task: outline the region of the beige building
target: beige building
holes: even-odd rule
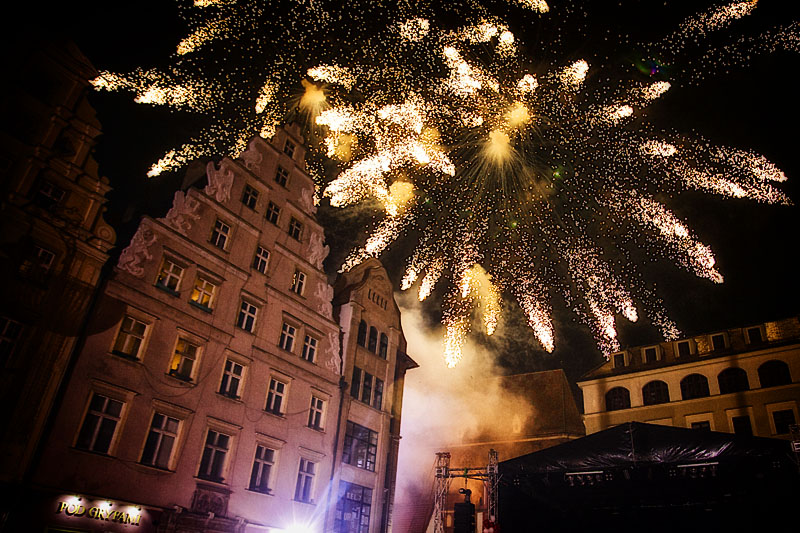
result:
[[[171,210],[162,218],[145,217],[119,261],[102,297],[34,479],[45,525],[92,531],[122,531],[134,523],[139,531],[355,531],[373,533],[387,530],[394,478],[403,374],[413,363],[405,354],[405,342],[386,273],[376,260],[360,266],[339,280],[334,308],[334,291],[321,267],[327,254],[322,227],[315,221],[314,183],[305,170],[303,141],[297,125],[279,129],[270,142],[255,137],[240,157],[207,165],[207,186],[176,192]],[[359,325],[366,322],[364,342]],[[345,381],[358,376],[358,384]]]
[[[635,347],[613,354],[606,363],[586,374],[578,383],[584,398],[584,421],[588,435],[622,423],[632,421],[786,439],[790,438],[790,426],[800,421],[800,320],[794,318],[709,333],[675,341]]]
[[[116,233],[103,221],[105,195],[110,189],[108,180],[98,175],[97,164],[91,154],[101,128],[87,99],[90,90],[87,80],[97,73],[72,42],[49,46],[39,42],[4,52],[4,71],[14,73],[3,82],[0,103],[0,270],[4,280],[0,305],[0,399],[4,408],[0,431],[3,452],[0,456],[0,483],[17,483],[26,476],[74,350],[82,332]],[[4,500],[2,510],[14,505]]]

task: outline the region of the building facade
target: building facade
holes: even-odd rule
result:
[[[5,70],[16,73],[2,84],[0,103],[0,270],[5,281],[0,302],[0,395],[5,413],[0,424],[3,452],[0,456],[0,483],[16,483],[26,477],[78,339],[86,326],[86,318],[101,278],[101,270],[115,241],[115,231],[103,221],[105,195],[110,189],[108,180],[98,175],[97,165],[91,154],[101,128],[87,99],[90,79],[96,70],[72,43],[47,44],[39,42],[16,48],[4,62]]]
[[[790,427],[799,421],[798,408],[800,401],[800,321],[794,317],[743,328],[734,328],[679,340],[632,348],[613,354],[607,362],[585,375],[578,383],[584,398],[584,421],[588,435],[625,422],[642,422],[783,439],[790,439]]]
[[[296,125],[279,129],[270,142],[255,137],[239,158],[208,163],[205,186],[176,191],[172,207],[163,218],[144,218],[108,282],[34,477],[36,495],[47,525],[91,531],[257,531],[381,531],[382,507],[390,474],[395,402],[403,383],[396,363],[406,349],[401,331],[390,331],[388,319],[351,290],[334,315],[334,291],[321,267],[327,254],[323,230],[315,220],[314,183],[305,170],[303,140]],[[345,405],[345,368],[358,358],[356,349],[339,342],[351,338],[351,310],[362,304],[361,318],[392,335],[380,368],[361,363],[383,381],[382,398],[375,380],[364,413]],[[348,521],[354,510],[347,506],[360,486],[359,529]],[[396,311],[390,292],[381,284],[385,307]],[[377,264],[368,269],[370,283],[384,270]],[[359,465],[356,473],[346,472],[354,462]],[[366,272],[363,266],[350,275]]]

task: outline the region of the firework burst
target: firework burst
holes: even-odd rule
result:
[[[646,120],[647,107],[674,88],[654,61],[645,75],[612,80],[603,74],[609,67],[582,59],[531,58],[503,18],[491,16],[479,1],[465,1],[434,9],[427,3],[355,2],[343,13],[331,2],[246,2],[198,0],[186,13],[191,31],[177,46],[175,67],[164,71],[143,70],[124,75],[103,72],[94,83],[98,88],[134,90],[137,100],[212,114],[216,122],[192,141],[167,153],[150,171],[154,175],[198,156],[221,152],[236,155],[253,132],[267,137],[297,106],[321,155],[339,161],[341,171],[331,181],[317,175],[322,192],[336,208],[376,199],[385,214],[366,240],[343,261],[342,271],[380,254],[412,228],[421,237],[409,257],[400,288],[415,288],[421,301],[440,283],[448,287],[443,310],[445,357],[448,366],[457,365],[476,310],[488,335],[496,329],[504,293],[516,299],[541,347],[550,352],[555,347],[551,297],[559,292],[591,329],[604,354],[618,350],[616,317],[634,321],[645,315],[669,339],[679,334],[657,297],[643,290],[629,256],[631,243],[715,283],[723,282],[711,249],[659,199],[661,193],[697,190],[717,195],[780,204],[791,203],[775,185],[786,177],[763,156],[658,129]],[[650,48],[672,58],[691,54],[696,43],[732,26],[755,10],[756,1],[733,1],[693,16]],[[532,20],[557,15],[544,1],[516,0],[508,4]],[[797,26],[777,28],[766,52],[779,48],[798,51]],[[209,60],[233,52],[250,56],[245,71],[209,68]],[[741,46],[759,41],[750,38],[715,48],[725,58],[738,58]],[[689,67],[688,84],[709,75]],[[267,14],[282,13],[279,25]],[[225,102],[224,112],[209,112]]]

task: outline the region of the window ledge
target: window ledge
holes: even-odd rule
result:
[[[115,357],[120,359],[126,362],[131,363],[138,365],[143,365],[142,361],[137,357],[117,351],[112,350],[112,351],[108,352]]]
[[[203,305],[191,300],[189,300],[189,304],[193,307],[198,309],[206,313],[211,314],[213,311],[213,309],[204,305]]]
[[[246,490],[246,491],[251,493],[258,494],[266,496],[274,496],[274,492],[272,489],[268,489],[265,491],[258,490],[253,488],[248,487],[244,489]]]
[[[167,372],[166,375],[171,378],[187,386],[193,387],[196,385],[191,378],[179,375],[171,372]]]
[[[243,402],[241,398],[241,396],[232,396],[228,394],[220,392],[217,392],[217,395],[235,403],[242,404]]]
[[[156,283],[154,286],[159,290],[174,297],[180,297],[180,293],[169,288],[163,285]]]

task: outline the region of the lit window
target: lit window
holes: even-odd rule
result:
[[[352,483],[341,481],[337,500],[335,518],[334,531],[342,533],[368,533],[370,520],[371,511],[372,489]]]
[[[311,503],[313,494],[313,482],[315,474],[315,463],[304,458],[301,458],[299,466],[296,486],[294,500],[304,502]]]
[[[274,378],[271,378],[270,382],[268,395],[265,410],[273,414],[282,415],[283,411],[287,384]]]
[[[690,374],[681,380],[680,384],[682,399],[685,400],[697,398],[706,397],[710,395],[708,381],[706,377],[700,374]]]
[[[198,477],[212,481],[221,482],[223,478],[225,463],[230,443],[231,436],[209,429],[204,447],[200,468],[198,473]]]
[[[181,266],[165,258],[163,261],[162,266],[157,279],[156,284],[159,287],[173,293],[177,293],[179,289],[184,270]]]
[[[176,345],[169,372],[170,375],[189,382],[192,378],[198,355],[199,347],[183,338],[179,338]]]
[[[257,190],[248,185],[245,185],[242,198],[242,203],[249,208],[254,210],[256,209],[257,201],[259,194]]]
[[[216,285],[203,278],[198,277],[195,282],[190,301],[197,305],[207,309],[211,309],[216,289]]]
[[[293,157],[295,150],[296,146],[292,141],[287,139],[285,144],[284,147],[284,153],[288,155],[289,157]]]
[[[280,348],[290,352],[293,350],[296,332],[296,328],[288,323],[283,323],[279,344]]]
[[[117,430],[119,424],[124,403],[110,398],[94,392],[76,442],[77,448],[100,453],[108,453]]]
[[[261,445],[257,445],[256,452],[251,473],[249,488],[251,490],[267,494],[271,492],[270,485],[270,475],[274,464],[275,450],[269,448]]]
[[[269,261],[270,254],[268,250],[258,245],[254,258],[252,267],[259,272],[266,273]]]
[[[325,401],[315,396],[312,396],[311,399],[307,426],[313,429],[319,430],[323,430],[323,422]]]
[[[772,416],[775,427],[776,434],[780,435],[790,433],[790,427],[795,424],[795,417],[793,409],[786,409],[784,410],[777,410],[772,412]]]
[[[299,241],[301,239],[302,229],[303,228],[302,223],[293,217],[292,217],[290,221],[288,232],[291,237]]]
[[[355,423],[347,421],[346,432],[342,457],[342,461],[347,464],[371,471],[375,471],[378,437],[378,433]]]
[[[147,328],[146,324],[128,315],[126,315],[121,324],[120,329],[113,348],[113,353],[137,360],[140,356],[140,352]]]
[[[291,291],[299,295],[302,295],[304,290],[306,279],[306,274],[298,270],[295,270],[292,280]]]
[[[221,250],[226,250],[228,244],[230,233],[230,226],[219,220],[216,220],[210,243]]]
[[[165,469],[169,468],[173,448],[177,437],[179,425],[179,420],[157,412],[153,416],[141,459],[140,463]]]
[[[237,320],[237,327],[248,332],[253,332],[258,310],[256,306],[246,301],[241,301],[240,309]]]
[[[244,370],[244,366],[228,359],[226,360],[221,383],[219,389],[219,393],[228,397],[236,399],[239,398],[239,390],[243,376]]]
[[[623,387],[615,387],[608,391],[605,396],[606,408],[607,411],[626,409],[631,407],[629,391]]]
[[[14,349],[14,347],[20,336],[22,327],[20,323],[5,317],[0,317],[0,368],[4,368],[6,363],[8,362]]]
[[[284,187],[286,187],[288,181],[289,175],[289,171],[284,168],[278,165],[276,172],[275,178],[275,182]]]
[[[265,214],[265,218],[271,223],[277,225],[279,220],[280,212],[280,207],[276,204],[270,201],[268,204]]]
[[[312,363],[315,361],[315,357],[318,343],[317,339],[309,335],[306,335],[304,341],[301,357],[305,360]]]

